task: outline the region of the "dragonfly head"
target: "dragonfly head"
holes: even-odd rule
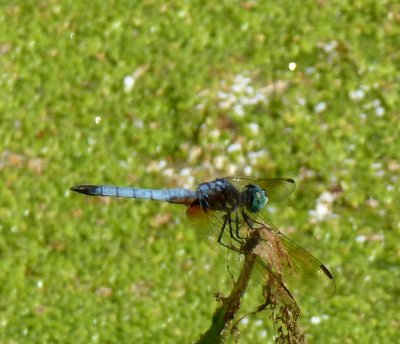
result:
[[[262,189],[258,186],[254,184],[249,184],[244,187],[242,194],[243,200],[243,201],[246,207],[252,212],[258,212],[263,209],[266,205],[268,201],[268,198],[264,190]]]

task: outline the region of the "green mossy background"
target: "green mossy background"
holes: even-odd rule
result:
[[[400,4],[396,1],[144,1],[2,1],[0,19],[0,343],[190,343],[208,328],[216,304],[213,294],[231,285],[224,258],[185,221],[184,210],[178,206],[144,201],[90,198],[71,193],[70,186],[83,183],[102,183],[148,187],[194,187],[198,183],[225,175],[282,176],[295,178],[299,187],[288,201],[270,207],[270,218],[281,230],[328,265],[335,277],[338,292],[333,299],[320,301],[309,297],[300,297],[301,323],[309,343],[389,343],[397,341],[400,328],[399,245],[400,105]],[[242,343],[269,343],[273,333],[268,313],[261,313],[240,325]],[[313,217],[324,192],[333,199],[319,218]],[[245,301],[253,299],[250,290]]]

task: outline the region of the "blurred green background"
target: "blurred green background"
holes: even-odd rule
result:
[[[208,328],[215,307],[214,292],[229,290],[231,283],[224,257],[186,221],[183,207],[146,201],[83,197],[68,190],[71,186],[84,183],[102,183],[148,187],[195,187],[198,183],[225,175],[280,176],[296,178],[298,188],[288,201],[269,207],[270,219],[285,233],[324,262],[336,277],[337,293],[333,299],[320,301],[309,297],[299,298],[302,325],[309,343],[395,343],[400,329],[399,239],[400,219],[398,212],[400,161],[399,126],[400,90],[400,4],[396,1],[151,1],[20,1],[1,2],[0,20],[0,343],[190,343]],[[250,317],[240,326],[242,343],[272,343],[273,329],[267,312]],[[251,290],[243,302],[252,298]]]

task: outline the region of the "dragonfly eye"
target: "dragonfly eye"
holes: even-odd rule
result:
[[[258,186],[256,185],[250,184],[245,187],[244,194],[244,200],[246,205],[252,213],[253,212],[258,212],[264,208],[268,201],[268,197],[266,195],[265,191]]]

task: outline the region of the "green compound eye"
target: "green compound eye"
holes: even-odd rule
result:
[[[266,205],[268,201],[268,197],[266,195],[265,191],[258,186],[253,184],[248,184],[245,188],[243,192],[244,202],[251,212],[258,212],[263,209]]]

